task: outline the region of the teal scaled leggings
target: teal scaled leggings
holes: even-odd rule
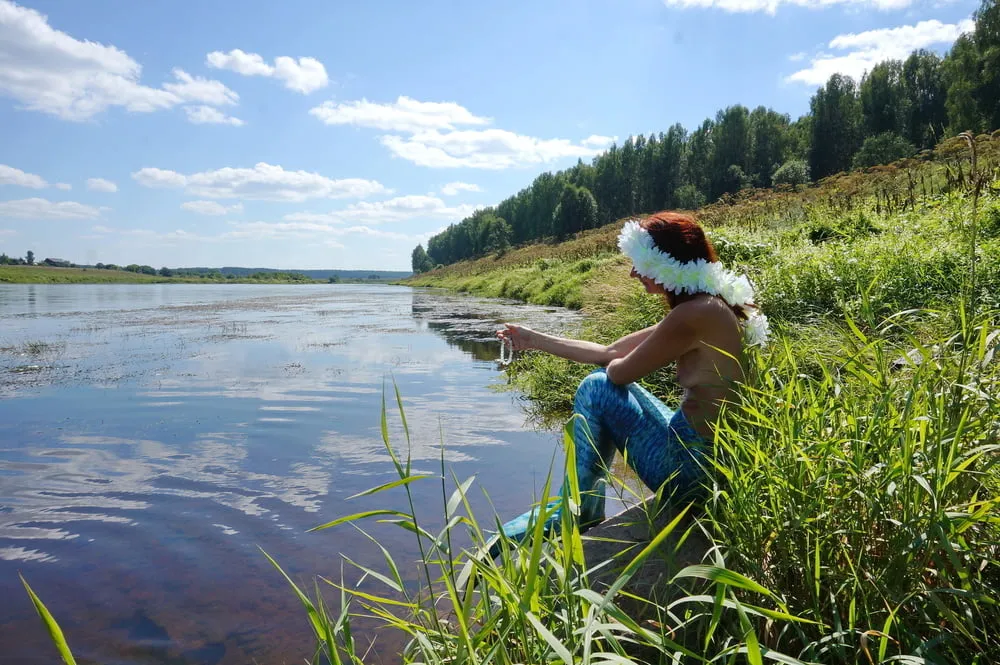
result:
[[[677,498],[697,492],[705,476],[708,443],[688,422],[682,410],[673,411],[638,384],[620,386],[611,382],[602,368],[584,377],[575,394],[574,412],[583,418],[574,417],[573,434],[577,473],[581,494],[580,527],[585,530],[605,518],[604,474],[611,464],[616,450],[623,452],[627,461],[648,488],[655,492],[665,484],[663,496]],[[502,525],[504,537],[521,541],[533,526],[538,512],[538,507]],[[549,530],[561,521],[558,508],[546,521],[545,530]],[[490,550],[495,557],[500,550],[498,539]],[[559,504],[559,499],[549,504],[550,510]]]

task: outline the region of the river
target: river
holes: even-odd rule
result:
[[[517,392],[495,389],[506,384],[493,334],[502,320],[513,320],[554,332],[573,327],[579,320],[573,312],[387,285],[0,285],[0,610],[0,662],[49,664],[58,658],[17,576],[22,573],[59,621],[78,660],[106,663],[288,663],[311,658],[313,641],[304,612],[288,586],[260,552],[261,547],[309,589],[316,574],[339,580],[343,555],[380,569],[382,558],[376,546],[349,525],[309,534],[306,529],[346,514],[381,508],[405,509],[403,490],[347,500],[349,496],[395,477],[380,436],[380,408],[386,388],[393,445],[407,454],[392,390],[398,385],[411,433],[410,453],[416,470],[438,474],[442,449],[448,476],[478,477],[470,494],[481,517],[491,515],[484,491],[505,518],[526,508],[552,465],[561,474],[559,436],[530,426]],[[394,525],[369,525],[415,584],[417,550],[412,536]],[[431,530],[442,523],[440,482],[413,482],[420,514]],[[400,644],[380,631],[372,662],[391,662]],[[360,625],[363,644],[377,637],[370,625]]]

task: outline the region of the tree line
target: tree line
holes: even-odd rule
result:
[[[429,239],[426,250],[420,244],[412,252],[412,269],[419,273],[444,264],[506,251],[510,246],[546,238],[560,238],[632,215],[664,209],[693,209],[745,188],[805,184],[843,171],[886,163],[913,155],[963,131],[983,132],[1000,126],[1000,0],[984,0],[974,15],[974,31],[961,35],[943,58],[927,50],[916,50],[905,60],[887,60],[876,65],[858,81],[836,73],[811,97],[809,113],[793,121],[790,116],[762,106],[751,110],[739,104],[721,110],[690,132],[678,123],[658,134],[630,136],[621,146],[615,145],[588,164],[581,160],[568,170],[540,174],[531,185],[493,207],[481,209]]]
[[[0,253],[0,265],[34,265],[35,262],[34,257],[34,252],[29,250],[24,258],[8,256],[6,253]]]
[[[132,264],[121,266],[111,263],[97,263],[93,265],[80,265],[60,259],[45,258],[39,265],[54,267],[81,268],[130,272],[144,275],[166,277],[189,277],[216,280],[248,279],[261,281],[310,282],[315,280],[300,272],[263,270],[261,271],[249,271],[245,274],[224,273],[218,269],[204,268],[176,268],[162,267],[158,269],[148,265]],[[28,251],[24,257],[12,257],[0,252],[0,265],[19,265],[32,266],[36,265],[34,251]],[[380,275],[370,275],[368,279],[379,279]]]

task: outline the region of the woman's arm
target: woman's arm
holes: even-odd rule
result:
[[[550,335],[512,324],[505,324],[505,329],[497,332],[498,337],[509,340],[515,350],[540,350],[576,362],[605,366],[615,359],[624,357],[637,347],[652,333],[656,326],[652,326],[632,333],[609,345],[603,345],[592,342],[577,340]]]
[[[676,360],[700,344],[703,337],[703,331],[710,320],[711,312],[704,302],[688,302],[680,305],[654,327],[651,334],[624,356],[612,360],[607,367],[608,380],[617,385],[624,385],[638,380],[650,373]]]

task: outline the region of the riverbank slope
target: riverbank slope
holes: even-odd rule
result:
[[[698,517],[699,531],[709,534],[716,548],[708,559],[735,575],[702,572],[717,583],[699,600],[658,608],[668,618],[684,606],[691,623],[670,631],[671,638],[687,635],[706,657],[718,655],[724,643],[771,650],[811,662],[874,662],[896,659],[938,663],[992,662],[1000,657],[1000,640],[990,626],[1000,622],[994,599],[1000,591],[1000,529],[995,518],[1000,505],[997,434],[1000,417],[1000,365],[995,358],[1000,339],[1000,140],[980,139],[978,171],[970,172],[969,156],[953,149],[937,162],[919,160],[837,176],[800,191],[754,191],[697,212],[726,266],[749,275],[772,326],[772,344],[749,354],[747,387],[719,423],[711,479],[713,490]],[[559,243],[534,245],[445,267],[408,280],[412,284],[581,308],[588,316],[581,337],[604,343],[659,320],[663,306],[628,277],[629,263],[615,252],[621,221]],[[568,415],[576,382],[591,368],[529,351],[507,369],[541,420],[558,421]],[[754,598],[776,601],[784,617],[752,617],[721,601]],[[659,372],[642,383],[669,403],[679,395],[669,373]]]

